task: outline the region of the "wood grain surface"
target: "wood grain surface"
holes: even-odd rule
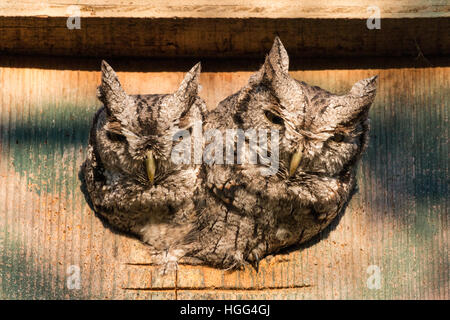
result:
[[[9,299],[245,299],[449,299],[449,158],[448,139],[450,95],[449,66],[409,67],[384,67],[356,67],[352,61],[341,62],[339,68],[293,69],[290,74],[296,78],[338,93],[345,93],[357,80],[377,74],[380,78],[377,97],[371,111],[371,142],[358,171],[358,190],[344,214],[317,238],[306,245],[263,260],[259,272],[250,267],[237,271],[224,271],[211,268],[180,265],[178,271],[163,276],[151,265],[146,248],[136,239],[114,232],[101,222],[90,209],[80,189],[79,168],[85,156],[88,132],[94,112],[100,105],[94,94],[100,79],[99,60],[64,58],[52,59],[12,57],[1,57],[0,67],[0,298]],[[131,64],[125,59],[112,63],[128,93],[161,93],[174,91],[189,67],[190,61],[181,67],[175,67],[168,61],[159,62],[157,71],[148,70],[154,62],[143,60]],[[204,71],[201,76],[202,94],[210,108],[245,84],[253,67],[223,68],[218,61],[203,61]],[[68,289],[68,268],[73,265],[78,266],[81,272],[81,285],[79,289]],[[381,288],[372,290],[367,284],[372,264],[380,269]]]
[[[366,18],[368,7],[377,6],[384,18],[396,18],[441,17],[450,15],[450,6],[446,0],[413,1],[403,0],[392,1],[388,0],[361,0],[357,1],[349,0],[280,0],[276,1],[264,0],[224,0],[217,2],[206,0],[149,0],[85,0],[81,1],[67,0],[43,0],[39,1],[29,0],[1,0],[0,5],[2,16],[31,16],[64,17],[70,14],[69,6],[74,5],[79,7],[81,17],[122,17],[147,18],[296,18]]]
[[[188,57],[199,56],[215,58],[220,57],[256,57],[269,49],[275,36],[279,35],[292,54],[298,57],[410,56],[450,55],[450,6],[447,0],[412,1],[406,0],[365,0],[361,1],[293,0],[270,1],[266,0],[225,0],[218,2],[203,0],[182,1],[178,0],[159,0],[155,1],[135,0],[85,0],[81,1],[65,0],[0,0],[0,53],[106,57],[115,56],[146,57]],[[374,16],[374,6],[379,9],[380,29],[368,29],[367,20]],[[67,28],[68,17],[80,17],[79,29]]]

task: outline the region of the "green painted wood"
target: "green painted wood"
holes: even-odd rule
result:
[[[359,190],[350,203],[344,215],[321,235],[320,240],[262,262],[259,274],[250,268],[234,272],[227,272],[203,267],[181,266],[176,273],[161,276],[149,263],[144,246],[134,239],[112,232],[91,212],[80,189],[78,170],[85,156],[88,132],[92,116],[99,105],[95,97],[95,89],[99,81],[99,72],[92,69],[92,60],[58,59],[39,68],[39,58],[33,58],[33,65],[18,57],[1,60],[0,70],[0,299],[200,299],[274,299],[449,299],[449,176],[448,123],[450,94],[449,67],[366,69],[350,69],[291,71],[294,77],[335,92],[345,92],[357,80],[376,74],[380,76],[378,94],[371,112],[371,141],[358,172]],[[203,63],[208,72],[202,74],[202,93],[210,107],[245,84],[251,73],[247,70],[223,70],[216,61]],[[152,72],[123,72],[118,62],[119,78],[130,93],[170,92],[175,89],[186,69]],[[81,271],[81,288],[72,290],[67,287],[67,268],[71,265],[79,266]],[[367,267],[377,265],[381,271],[381,289],[369,290]],[[144,68],[147,62],[143,60],[135,65]]]

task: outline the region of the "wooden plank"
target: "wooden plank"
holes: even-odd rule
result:
[[[274,2],[266,0],[224,0],[214,4],[207,0],[193,0],[189,1],[171,0],[158,0],[149,2],[144,0],[116,0],[112,1],[98,0],[85,0],[81,2],[70,0],[47,0],[38,2],[30,0],[5,0],[0,5],[2,16],[34,16],[65,17],[70,15],[69,5],[79,6],[81,17],[121,17],[144,18],[314,18],[368,18],[368,7],[377,6],[384,18],[403,18],[446,17],[450,16],[450,6],[446,1],[438,0],[415,2],[404,0],[391,1],[383,0],[376,1],[366,0],[356,2],[348,0],[341,1],[307,0],[300,1],[294,0],[283,0]]]
[[[66,25],[66,18],[56,17],[41,18],[33,17],[1,17],[0,22],[0,54],[26,54],[104,57],[135,57],[184,58],[188,57],[233,58],[248,58],[259,57],[262,52],[268,52],[276,35],[280,36],[291,55],[301,58],[317,58],[392,56],[415,57],[422,55],[427,56],[445,56],[450,54],[450,33],[443,30],[450,30],[450,18],[382,19],[381,29],[367,29],[366,19],[223,19],[170,19],[96,18],[81,19],[81,29],[69,30]]]
[[[174,57],[254,57],[269,49],[275,35],[279,35],[297,57],[371,56],[416,56],[420,53],[426,55],[450,55],[450,34],[443,31],[450,29],[450,5],[445,1],[437,0],[412,2],[405,0],[392,1],[380,0],[375,3],[369,0],[355,2],[348,0],[341,1],[309,0],[304,1],[284,0],[275,2],[260,0],[243,1],[237,0],[226,0],[217,5],[205,0],[180,1],[176,0],[138,1],[120,0],[113,1],[93,0],[76,1],[70,0],[44,1],[21,0],[17,1],[5,0],[0,3],[0,53],[93,56]],[[381,22],[380,29],[368,29],[367,20],[374,14],[369,7],[379,7]],[[80,17],[80,29],[68,29],[67,20],[72,14]],[[73,14],[74,6],[79,9],[79,13]]]
[[[358,172],[359,191],[352,200],[345,214],[320,236],[320,240],[263,261],[259,273],[249,267],[233,272],[204,267],[180,266],[177,273],[162,276],[152,267],[145,247],[139,241],[108,229],[90,210],[80,190],[78,170],[85,156],[88,131],[92,116],[99,104],[95,97],[95,90],[100,78],[99,71],[92,70],[93,60],[47,59],[44,68],[39,67],[43,59],[11,57],[0,60],[0,298],[121,299],[244,299],[450,299],[449,253],[448,126],[450,92],[449,67],[412,68],[408,67],[354,69],[353,61],[347,60],[347,68],[310,70],[291,69],[294,77],[335,92],[345,92],[357,80],[376,74],[380,75],[379,90],[371,114],[371,143]],[[126,90],[133,93],[171,92],[176,88],[188,67],[164,72],[164,64],[156,72],[141,72],[154,62],[143,60],[136,61],[131,71],[118,60],[114,65]],[[201,74],[202,94],[210,108],[245,84],[252,71],[233,67],[224,70],[220,62],[206,61],[203,65],[210,70]],[[73,265],[80,267],[81,283],[80,289],[69,289],[66,282],[72,274],[67,269]],[[370,289],[367,285],[371,265],[379,266],[382,288]]]

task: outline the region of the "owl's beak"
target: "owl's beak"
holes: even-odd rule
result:
[[[156,171],[156,162],[153,155],[153,151],[150,150],[146,152],[146,158],[145,162],[147,175],[151,183],[153,184]]]
[[[302,159],[303,147],[299,147],[295,153],[293,155],[291,159],[289,171],[289,177],[293,176],[293,175],[297,169]]]

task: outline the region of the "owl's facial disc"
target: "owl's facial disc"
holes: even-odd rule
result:
[[[156,162],[152,150],[150,150],[146,152],[145,166],[146,166],[146,172],[150,182],[152,185],[154,182],[154,181],[156,170]]]

